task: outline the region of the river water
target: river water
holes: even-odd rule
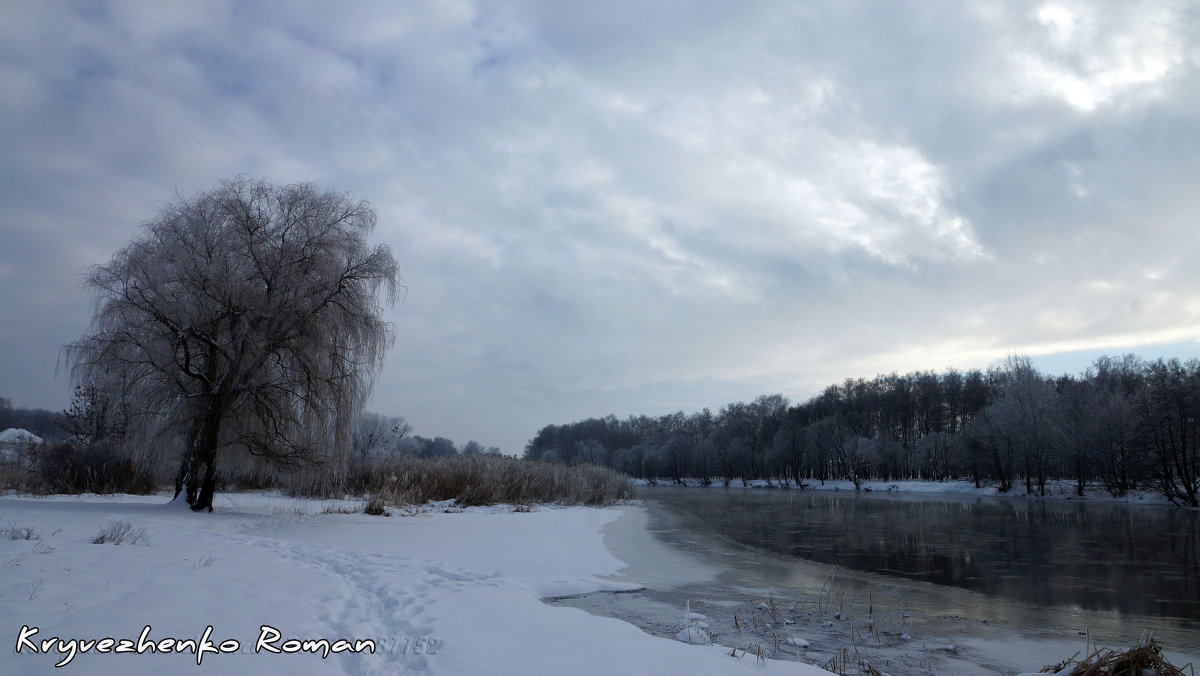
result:
[[[1200,664],[1200,514],[1168,507],[997,498],[908,496],[895,494],[797,490],[642,487],[637,495],[645,504],[620,520],[605,541],[630,566],[625,577],[647,585],[641,593],[570,598],[559,602],[630,621],[653,634],[674,635],[684,603],[708,615],[719,643],[742,649],[765,646],[772,656],[840,666],[850,654],[892,674],[989,674],[1030,672],[1098,645],[1127,646],[1149,631],[1177,663]],[[802,637],[811,647],[788,652],[779,642]],[[630,540],[638,528],[654,535],[655,543]]]
[[[963,588],[1028,603],[1200,621],[1200,513],[1164,507],[1069,501],[969,497],[931,498],[874,492],[771,490],[693,490],[647,487],[639,495],[686,514],[739,544],[827,564]]]

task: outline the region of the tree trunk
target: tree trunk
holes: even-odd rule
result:
[[[195,484],[192,478],[195,468],[194,455],[190,452],[181,460],[175,483],[175,489],[174,498],[177,499],[184,489],[188,489],[188,493],[185,498],[190,506],[195,500],[196,494],[194,488]]]
[[[212,512],[212,503],[215,491],[215,457],[210,457],[205,463],[205,469],[203,481],[196,501],[190,505],[193,511],[203,511]]]
[[[212,502],[215,491],[215,474],[216,454],[223,412],[215,406],[207,414],[198,431],[198,436],[192,452],[188,473],[187,498],[192,511],[212,511]],[[205,469],[202,478],[199,471],[201,466]]]
[[[189,466],[187,483],[186,488],[186,499],[189,505],[195,505],[197,498],[199,489],[200,477],[199,470],[200,464],[197,458],[194,457],[189,460]]]
[[[198,418],[193,420],[189,434],[188,449],[181,461],[175,484],[175,491],[174,498],[177,498],[187,488],[186,502],[190,505],[194,503],[196,498],[196,484],[193,478],[196,472],[196,449],[201,429],[201,423]]]
[[[186,458],[181,461],[179,470],[176,477],[175,484],[175,489],[173,499],[177,499],[183,489],[184,484],[186,480],[186,473],[187,461]]]

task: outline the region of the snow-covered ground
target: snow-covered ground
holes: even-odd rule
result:
[[[225,673],[470,674],[826,674],[802,664],[730,657],[721,647],[691,645],[649,635],[627,623],[541,602],[544,597],[634,588],[643,580],[619,580],[624,564],[605,548],[600,529],[618,517],[619,511],[589,508],[537,509],[526,514],[505,507],[459,510],[440,504],[414,515],[384,517],[326,512],[360,507],[356,501],[309,501],[257,494],[218,494],[214,514],[194,514],[160,496],[0,497],[0,674],[46,673],[65,661],[64,669],[87,674],[151,674],[201,671]],[[124,521],[145,538],[140,544],[92,544],[99,531]],[[679,608],[681,630],[686,608]]]
[[[931,480],[879,481],[860,481],[860,490],[864,491],[927,495],[980,496],[1010,498],[1029,498],[1023,481],[1015,483],[1010,491],[1002,494],[995,485],[986,483],[977,488],[973,482],[968,480],[935,481]],[[1099,485],[1085,485],[1084,497],[1077,496],[1074,482],[1054,480],[1047,482],[1045,497],[1033,494],[1035,499],[1068,500],[1138,504],[1170,504],[1162,494],[1151,491],[1132,491],[1122,497],[1114,497]],[[806,479],[803,490],[840,491],[856,491],[854,484],[848,480],[833,480],[822,482]],[[736,479],[730,483],[729,489],[756,488],[778,488],[778,482],[768,482],[762,479],[745,482]],[[700,482],[695,479],[683,479],[687,487],[701,488]],[[724,488],[720,481],[714,481],[707,488]],[[673,486],[678,485],[668,481],[658,481],[659,486]],[[647,481],[639,479],[633,482],[638,485],[648,485]],[[796,490],[795,484],[791,484],[789,490]]]

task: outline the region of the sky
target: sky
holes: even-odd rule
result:
[[[88,331],[91,299],[81,277],[87,266],[104,262],[167,202],[212,188],[222,179],[242,174],[281,183],[309,182],[371,200],[380,219],[370,241],[392,247],[406,291],[387,315],[397,334],[368,408],[406,418],[419,434],[520,450],[541,426],[596,416],[694,411],[777,392],[801,402],[835,381],[884,373],[983,367],[1016,352],[1057,373],[1077,373],[1099,354],[1200,357],[1200,5],[1194,2],[664,2],[69,2],[12,0],[0,4],[0,394],[19,406],[65,407],[72,385],[57,366],[60,347]]]

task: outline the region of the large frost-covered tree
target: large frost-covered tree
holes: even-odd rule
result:
[[[398,284],[397,265],[388,246],[369,247],[366,238],[377,220],[370,203],[308,184],[277,186],[262,180],[236,178],[191,199],[178,198],[142,227],[142,232],[107,263],[91,268],[86,279],[96,297],[90,333],[64,349],[75,379],[86,383],[95,372],[121,371],[144,425],[154,424],[183,441],[175,496],[184,491],[193,510],[211,510],[218,460],[223,457],[254,458],[284,469],[326,461],[348,446],[353,427],[393,339],[392,328],[382,317],[382,304],[393,304]]]

